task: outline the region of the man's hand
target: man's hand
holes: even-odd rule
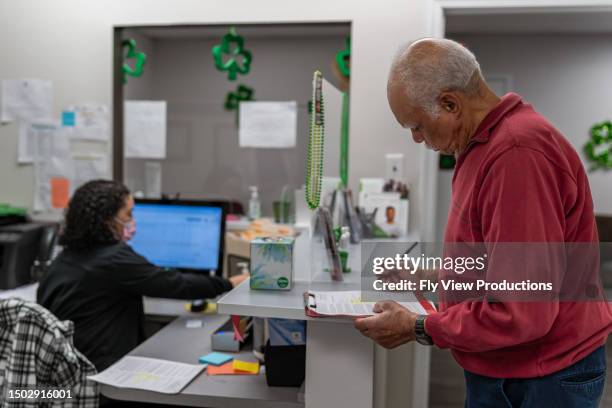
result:
[[[357,318],[354,323],[355,327],[364,335],[370,338],[380,345],[388,349],[394,348],[402,344],[415,340],[414,327],[417,315],[393,301],[383,301],[375,304],[373,310],[376,314],[372,316],[361,318]]]

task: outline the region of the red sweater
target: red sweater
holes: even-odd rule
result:
[[[466,149],[458,158],[452,182],[452,198],[444,242],[598,242],[588,180],[578,155],[561,133],[516,94],[509,93],[483,120]],[[439,312],[428,317],[425,323],[426,330],[438,347],[451,349],[455,358],[464,369],[477,374],[499,378],[526,378],[543,376],[564,369],[604,344],[612,327],[612,309],[606,302],[509,302],[495,303],[467,301],[456,304],[440,304]]]

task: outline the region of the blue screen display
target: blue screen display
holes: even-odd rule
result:
[[[218,207],[212,207],[139,203],[134,205],[133,214],[137,227],[137,233],[129,243],[135,251],[157,266],[179,268],[216,270],[218,266],[222,219],[222,209]]]

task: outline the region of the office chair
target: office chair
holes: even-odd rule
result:
[[[57,244],[60,228],[59,224],[52,224],[44,228],[41,237],[37,255],[33,263],[31,270],[31,276],[33,281],[39,281],[45,274],[48,267],[55,258],[61,249]]]

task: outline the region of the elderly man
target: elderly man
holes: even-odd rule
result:
[[[594,243],[598,241],[588,180],[578,155],[559,131],[514,93],[499,97],[486,85],[474,55],[459,43],[444,39],[421,39],[400,51],[393,62],[387,88],[389,103],[395,117],[401,126],[411,131],[414,142],[426,144],[428,148],[455,156],[457,161],[452,187],[452,203],[445,234],[446,243],[492,243],[517,242]],[[355,327],[382,346],[390,348],[415,340],[422,344],[450,348],[455,358],[464,369],[467,389],[466,407],[597,407],[603,391],[606,369],[604,344],[612,327],[612,311],[606,302],[548,302],[536,307],[530,302],[491,303],[486,301],[463,301],[450,305],[440,302],[440,312],[426,316],[417,315],[393,302],[378,302],[375,307],[375,315],[355,320]]]

